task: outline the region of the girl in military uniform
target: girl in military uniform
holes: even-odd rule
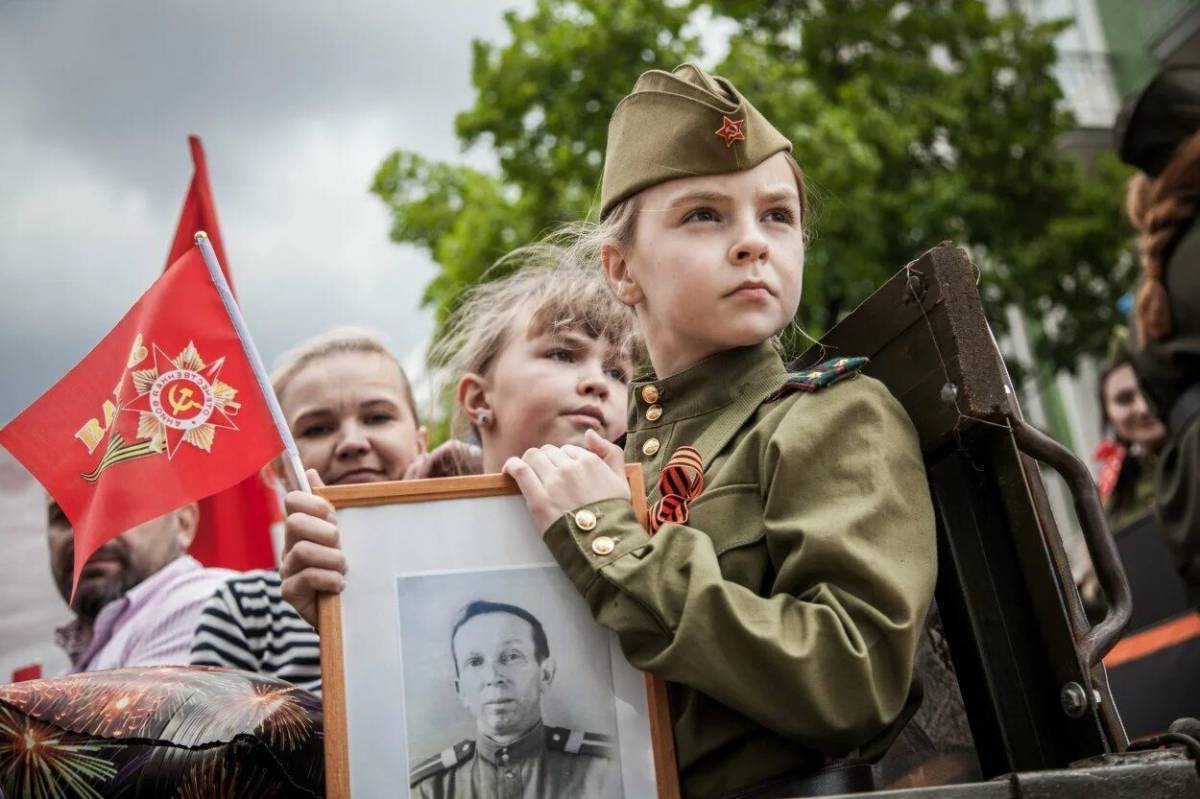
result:
[[[819,795],[871,787],[867,761],[881,754],[910,708],[913,659],[935,580],[934,520],[917,437],[903,409],[879,382],[855,373],[864,360],[844,357],[800,374],[788,374],[775,338],[792,321],[800,299],[808,210],[803,178],[787,140],[726,80],[686,66],[644,74],[611,117],[598,225],[572,230],[579,260],[601,265],[616,296],[636,312],[655,372],[632,383],[625,451],[590,433],[582,446],[541,446],[507,462],[550,549],[602,624],[616,631],[631,662],[668,680],[683,793],[690,799]],[[636,522],[622,468],[626,460],[643,463],[652,507],[649,531]]]

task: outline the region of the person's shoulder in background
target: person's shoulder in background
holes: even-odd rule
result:
[[[230,570],[204,567],[193,558],[185,554],[165,566],[161,570],[127,592],[125,598],[128,603],[106,649],[108,653],[122,651],[125,655],[118,666],[107,662],[104,650],[88,669],[184,664],[188,662],[189,643],[203,607],[218,585],[237,573]]]

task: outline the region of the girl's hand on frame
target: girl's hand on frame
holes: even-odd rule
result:
[[[318,627],[317,592],[340,593],[345,586],[346,560],[339,543],[339,535],[332,505],[321,497],[299,491],[291,491],[285,497],[286,520],[284,549],[280,571],[283,596],[309,624]],[[320,487],[324,485],[316,471],[309,468],[306,473],[312,487]]]
[[[562,447],[549,445],[526,451],[521,458],[510,457],[501,470],[516,481],[525,498],[532,517],[542,535],[564,514],[589,503],[616,498],[630,499],[630,491],[624,469],[624,456],[622,450],[590,429],[585,436],[585,448],[569,444]]]

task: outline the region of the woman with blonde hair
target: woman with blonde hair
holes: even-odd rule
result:
[[[1156,479],[1156,509],[1161,527],[1175,553],[1194,605],[1200,603],[1200,67],[1180,67],[1162,71],[1122,112],[1117,124],[1118,150],[1123,160],[1141,170],[1129,183],[1126,208],[1138,235],[1142,279],[1135,298],[1135,348],[1133,360],[1140,387],[1158,416],[1169,428]]]
[[[419,416],[410,381],[398,359],[371,331],[347,327],[334,329],[310,339],[284,355],[271,380],[302,460],[315,482],[330,485],[410,479],[477,470],[478,454],[461,442],[452,442],[427,453],[427,434]],[[244,573],[225,581],[205,607],[192,640],[191,664],[235,668],[279,677],[320,694],[319,647],[315,631],[284,598],[279,571],[265,570]],[[320,581],[326,574],[303,574],[300,581]]]

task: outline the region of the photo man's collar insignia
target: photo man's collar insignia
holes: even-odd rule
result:
[[[409,776],[410,787],[415,787],[420,782],[428,778],[448,771],[468,760],[474,755],[475,747],[474,741],[464,739],[457,744],[419,762],[411,770]]]
[[[574,729],[547,726],[545,730],[546,748],[553,751],[560,751],[570,754],[606,758],[612,758],[613,742],[610,736],[598,733]]]

